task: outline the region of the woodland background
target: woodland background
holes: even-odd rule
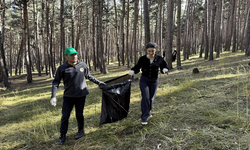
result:
[[[6,88],[10,88],[9,76],[27,74],[27,83],[33,83],[32,74],[36,73],[40,76],[44,73],[53,79],[57,66],[65,61],[63,55],[65,48],[69,46],[74,47],[79,53],[79,58],[88,64],[90,69],[106,74],[108,73],[107,65],[111,62],[117,61],[119,66],[126,66],[129,68],[136,63],[139,57],[145,53],[145,44],[151,41],[157,43],[159,48],[158,54],[162,55],[165,50],[166,54],[166,59],[169,69],[173,68],[171,57],[172,50],[177,50],[177,68],[181,69],[181,61],[186,61],[192,54],[199,54],[200,58],[204,57],[205,60],[213,61],[215,56],[218,59],[223,51],[228,51],[235,52],[240,49],[246,56],[250,55],[249,43],[250,37],[250,21],[249,16],[250,0],[76,0],[0,0],[1,21],[0,26],[0,80]]]

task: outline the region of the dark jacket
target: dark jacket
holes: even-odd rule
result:
[[[79,62],[74,66],[71,65],[66,62],[67,63],[65,63],[58,67],[55,77],[52,83],[52,94],[51,98],[56,97],[56,95],[61,79],[63,79],[64,87],[64,97],[81,97],[85,96],[89,93],[87,88],[86,79],[88,79],[93,82],[99,85],[100,81],[93,77],[90,73],[85,62]]]
[[[155,55],[155,57],[152,64],[151,62],[150,64],[150,58],[149,60],[145,54],[144,56],[140,57],[138,63],[132,68],[130,69],[133,70],[135,74],[139,73],[141,68],[142,74],[142,76],[151,77],[158,77],[159,68],[162,74],[164,74],[163,71],[164,68],[167,68],[167,64],[166,63],[162,57],[158,55]]]

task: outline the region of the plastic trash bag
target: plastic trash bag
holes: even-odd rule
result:
[[[131,83],[132,79],[130,75],[127,74],[122,76],[106,81],[106,86],[104,86],[100,87],[102,91],[102,101],[101,114],[100,125],[104,124],[109,123],[115,122],[127,117],[129,109],[130,100],[131,88]]]

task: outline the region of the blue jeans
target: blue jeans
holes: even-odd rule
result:
[[[75,106],[75,112],[78,125],[78,131],[82,131],[84,127],[84,120],[83,111],[85,103],[86,96],[78,98],[73,98],[63,97],[63,102],[62,113],[61,124],[60,131],[61,135],[66,135],[68,129],[68,125],[70,114],[74,106]]]
[[[142,113],[141,118],[142,122],[148,121],[147,120],[147,119],[150,115],[150,111],[152,107],[152,103],[153,103],[157,92],[158,84],[158,77],[149,77],[141,76],[140,83],[141,97],[142,95],[141,106],[141,111]]]

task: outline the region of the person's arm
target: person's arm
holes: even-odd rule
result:
[[[132,68],[131,67],[131,72],[133,70],[135,74],[139,73],[142,66],[142,57],[140,57],[137,64]]]
[[[57,70],[55,77],[52,83],[51,98],[51,99],[50,101],[51,105],[56,106],[57,101],[56,98],[56,94],[58,90],[59,86],[62,76],[62,74],[60,70],[60,66]]]
[[[160,64],[160,70],[162,74],[164,74],[168,72],[168,69],[166,61],[162,58],[162,60]]]
[[[91,75],[91,74],[86,64],[84,66],[85,70],[84,68],[85,72],[85,78],[90,80],[92,82],[99,85],[102,84],[106,85],[105,84],[105,83],[101,81],[100,81]]]
[[[62,77],[62,73],[60,68],[60,66],[57,70],[55,77],[52,83],[51,98],[57,97],[56,96],[56,94],[58,90],[60,82],[61,82]]]

